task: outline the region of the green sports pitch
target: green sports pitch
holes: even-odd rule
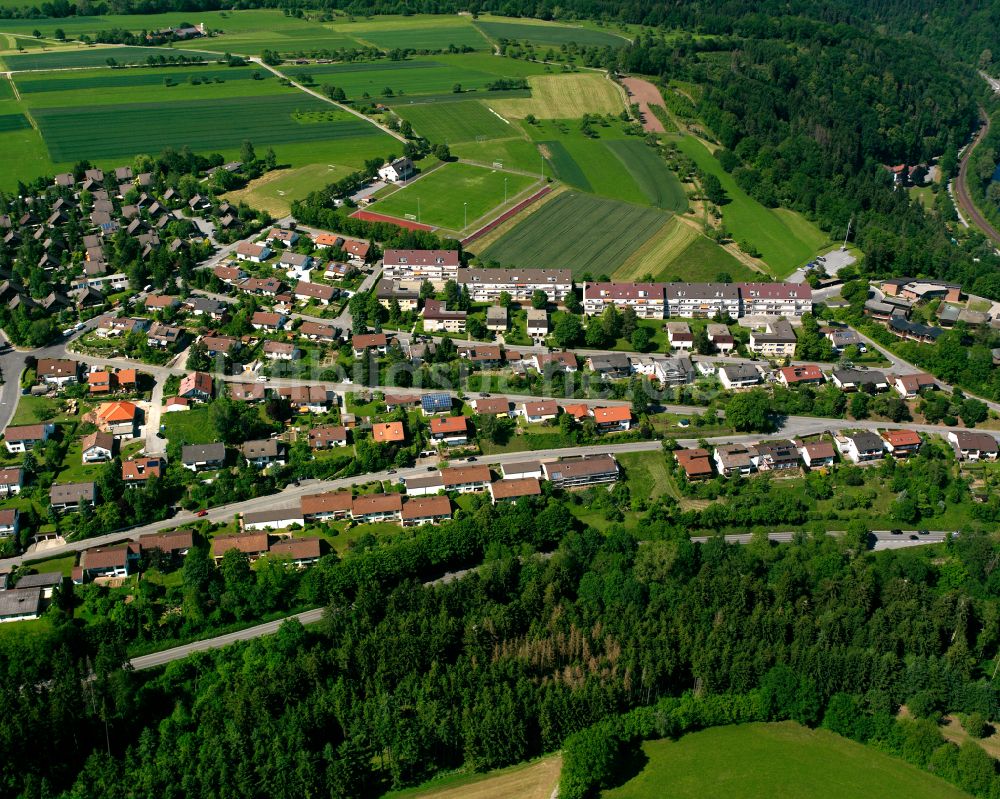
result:
[[[448,163],[371,206],[371,211],[403,219],[411,218],[422,223],[454,231],[464,230],[467,218],[469,226],[492,211],[503,211],[505,193],[508,208],[514,205],[515,197],[539,182],[538,178],[462,163]]]

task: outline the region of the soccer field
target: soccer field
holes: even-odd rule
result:
[[[516,196],[538,182],[537,178],[460,163],[448,163],[371,206],[373,212],[403,218],[408,214],[417,217],[419,222],[454,231],[465,229],[466,211],[469,226],[495,208],[498,212],[504,207],[505,184],[506,180],[507,207],[512,207]]]

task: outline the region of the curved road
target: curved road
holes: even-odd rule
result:
[[[958,179],[954,183],[954,198],[967,219],[989,238],[996,246],[1000,248],[1000,233],[980,212],[973,201],[968,189],[968,168],[974,151],[989,132],[991,122],[988,114],[980,107],[984,123],[973,141],[968,147],[960,163]]]

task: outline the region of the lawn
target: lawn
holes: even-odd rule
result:
[[[498,239],[478,255],[483,262],[497,262],[500,266],[525,268],[540,266],[571,269],[577,279],[588,271],[594,275],[611,274],[665,224],[668,216],[662,211],[573,192],[565,192],[544,205]]]
[[[505,167],[543,174],[551,174],[550,170],[545,168],[545,161],[534,143],[522,138],[510,138],[508,139],[496,139],[479,142],[475,141],[465,142],[449,146],[453,156],[487,165],[499,162]]]
[[[774,724],[754,724],[713,728],[683,736],[677,741],[666,739],[643,743],[642,750],[648,761],[640,773],[621,786],[601,793],[602,799],[659,799],[668,785],[671,799],[699,799],[709,796],[737,796],[743,799],[770,799],[778,795],[802,799],[843,799],[859,797],[906,797],[910,799],[959,799],[969,795],[904,761],[823,730],[811,730],[790,722]]]
[[[623,36],[608,32],[540,21],[502,21],[498,19],[489,18],[477,20],[476,25],[489,37],[494,40],[505,39],[528,43],[538,46],[552,46],[557,48],[564,44],[574,43],[578,45],[619,47],[628,44],[628,40]]]
[[[64,400],[38,396],[24,395],[19,398],[16,410],[11,425],[29,425],[43,423],[58,423],[78,422],[82,414],[70,415],[64,408]],[[91,406],[82,403],[78,409],[84,413],[89,411]]]
[[[625,471],[625,477],[632,497],[641,497],[652,501],[665,494],[680,500],[681,495],[667,469],[665,455],[661,452],[619,453],[616,458]]]
[[[351,147],[360,140],[366,140],[370,154],[388,146],[389,138],[371,125],[312,97],[295,93],[281,96],[181,101],[167,104],[153,103],[37,109],[33,112],[54,162],[68,162],[80,159],[125,158],[141,153],[154,153],[183,144],[200,151],[235,151],[243,140],[250,139],[258,146],[312,142],[336,145],[346,141]],[[321,119],[299,121],[293,115],[314,111],[321,114]]]
[[[587,72],[559,75],[548,75],[532,76],[527,79],[533,95],[530,99],[517,99],[499,100],[493,106],[496,111],[505,116],[525,118],[529,113],[540,119],[579,119],[584,113],[617,114],[625,109],[624,97],[621,89],[602,74]]]
[[[460,163],[448,163],[371,207],[374,211],[402,218],[407,214],[419,216],[417,221],[457,231],[465,228],[465,203],[467,207],[469,225],[504,203],[505,187],[509,206],[515,197],[537,182],[536,178]]]
[[[392,110],[410,122],[416,132],[433,143],[449,144],[487,139],[503,139],[523,136],[520,129],[509,121],[502,119],[488,109],[484,102],[474,101],[460,101],[443,103],[417,103],[410,105],[396,105]]]
[[[218,438],[210,419],[209,408],[204,405],[194,407],[187,411],[166,413],[162,415],[161,422],[164,427],[164,434],[169,441],[190,444],[197,444],[214,443]]]
[[[76,564],[76,553],[49,559],[37,561],[32,561],[27,564],[38,573],[51,573],[58,572],[67,577],[71,576],[72,570]]]
[[[277,219],[290,214],[291,201],[295,199],[303,199],[309,192],[321,189],[352,171],[347,167],[325,164],[310,164],[302,167],[271,172],[258,179],[251,182],[246,188],[229,193],[225,198],[234,203],[244,202],[255,208],[265,210]]]
[[[721,208],[724,222],[735,241],[747,241],[759,250],[775,277],[784,278],[811,259],[829,240],[828,236],[799,214],[788,210],[767,208],[752,198],[738,186],[732,176],[724,170],[719,162],[700,141],[692,136],[682,136],[676,140],[678,148],[695,162],[701,171],[716,175],[721,182],[729,199]]]
[[[381,17],[345,23],[337,22],[331,28],[364,44],[386,50],[405,48],[417,50],[447,50],[449,45],[466,46],[481,50],[489,49],[489,43],[484,35],[472,25],[470,18],[457,15],[417,15],[402,17]]]

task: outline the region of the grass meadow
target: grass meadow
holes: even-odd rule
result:
[[[609,141],[604,144],[618,159],[652,206],[682,214],[688,207],[686,194],[678,178],[667,166],[660,154],[640,140],[634,138],[620,141]]]
[[[536,183],[537,179],[518,174],[460,163],[448,163],[373,205],[370,210],[404,219],[406,214],[417,215],[418,199],[420,212],[418,221],[450,230],[462,230],[465,226],[465,204],[467,203],[469,225],[502,205],[504,200],[504,183],[507,183],[508,205],[512,205],[515,197]]]
[[[799,214],[785,209],[769,209],[746,194],[736,183],[732,176],[724,170],[719,162],[698,139],[691,136],[683,136],[675,140],[678,148],[695,162],[701,171],[717,175],[730,199],[721,209],[725,225],[736,241],[748,241],[758,249],[775,277],[784,278],[811,259],[829,240],[827,235]]]
[[[643,743],[642,751],[648,761],[642,771],[620,786],[601,793],[602,799],[660,799],[668,786],[671,799],[700,799],[711,796],[737,796],[743,799],[771,799],[777,795],[801,799],[853,799],[857,797],[906,797],[910,799],[967,799],[968,795],[937,777],[906,762],[821,729],[811,730],[791,722],[719,727],[688,734],[675,741],[666,739]]]
[[[290,213],[292,200],[303,198],[312,191],[320,190],[330,183],[344,177],[351,171],[349,168],[335,165],[311,164],[301,167],[271,172],[252,182],[246,188],[228,193],[226,197],[231,203],[245,202],[253,207],[264,210],[278,219]]]
[[[585,113],[605,113],[618,114],[626,108],[622,89],[601,74],[589,72],[557,75],[537,75],[528,77],[532,98],[498,100],[492,106],[499,114],[523,119],[530,114],[539,119],[579,119]]]
[[[565,192],[545,204],[479,253],[482,262],[495,262],[504,267],[544,267],[571,269],[576,278],[587,272],[594,274],[612,273],[665,224],[669,216],[660,210],[616,201],[576,192]]]

